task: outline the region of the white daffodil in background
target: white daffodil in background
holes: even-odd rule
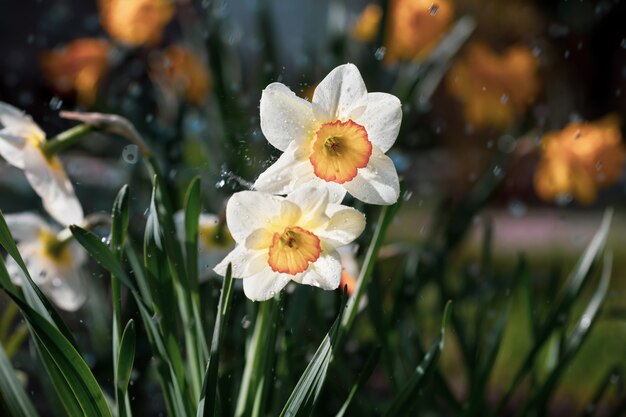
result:
[[[82,246],[75,241],[68,229],[60,230],[49,225],[38,215],[31,213],[22,213],[4,216],[13,236],[18,243],[18,249],[23,258],[30,275],[33,280],[50,299],[60,308],[67,311],[76,311],[83,305],[86,299],[86,287],[82,279],[82,266],[86,260],[86,254]],[[15,285],[21,285],[24,278],[22,270],[12,258],[7,257],[7,268]]]
[[[198,260],[199,278],[201,282],[205,281],[214,274],[213,268],[226,256],[233,247],[235,243],[226,225],[219,222],[219,217],[213,214],[202,213],[199,218],[198,241]],[[178,235],[181,242],[185,243],[184,211],[178,211],[174,217]]]
[[[353,242],[365,228],[365,215],[350,207],[330,202],[327,188],[307,186],[298,189],[285,197],[275,196],[263,192],[243,191],[233,195],[227,205],[226,215],[228,227],[237,245],[215,269],[218,274],[225,275],[228,264],[232,263],[233,277],[243,278],[244,292],[249,299],[258,301],[270,299],[291,281],[318,287],[328,290],[335,289],[339,286],[342,273],[342,267],[337,248]]]
[[[74,190],[57,155],[47,155],[43,147],[46,141],[44,133],[30,118],[21,111],[5,103],[0,102],[0,155],[10,164],[24,171],[27,179],[35,191],[42,199],[44,207],[53,218],[63,225],[78,224],[83,221],[83,210],[75,195]]]
[[[365,203],[387,205],[395,203],[399,195],[399,179],[392,160],[385,155],[397,138],[402,118],[401,103],[395,96],[384,93],[368,93],[364,81],[355,65],[345,64],[334,69],[319,83],[310,102],[298,97],[287,87],[280,83],[272,83],[263,91],[260,104],[260,120],[263,133],[269,142],[284,154],[255,181],[255,189],[275,194],[287,194],[302,185],[310,183],[329,188],[332,201],[340,202],[346,192]]]

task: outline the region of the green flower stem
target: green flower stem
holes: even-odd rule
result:
[[[357,287],[354,293],[347,302],[346,311],[342,319],[339,336],[339,346],[351,328],[358,312],[359,306],[369,284],[377,257],[379,251],[382,244],[388,228],[403,200],[400,198],[393,206],[384,206],[382,210],[373,236],[357,281]],[[400,195],[403,195],[404,188],[401,183]]]
[[[51,157],[63,150],[73,145],[83,138],[88,133],[94,131],[94,127],[86,124],[80,124],[69,129],[63,132],[51,139],[43,143],[41,146],[44,153],[47,157]]]

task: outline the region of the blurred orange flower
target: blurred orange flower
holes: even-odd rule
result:
[[[420,59],[428,55],[447,31],[454,16],[454,6],[450,0],[390,0],[384,43],[386,50],[385,61],[390,63],[405,59]],[[368,42],[374,40],[378,31],[382,15],[382,11],[378,5],[370,4],[363,11],[353,29],[352,34],[356,39]]]
[[[553,201],[570,196],[584,204],[592,203],[596,198],[598,188],[608,186],[617,182],[621,174],[626,156],[626,150],[622,142],[619,117],[611,115],[594,122],[578,122],[570,124],[560,131],[547,133],[542,139],[541,150],[541,159],[534,177],[534,183],[537,194],[546,201]]]
[[[84,38],[73,41],[62,48],[44,52],[41,57],[40,63],[44,76],[59,95],[66,95],[76,92],[78,101],[81,105],[88,106],[92,104],[96,96],[98,84],[108,67],[110,46],[107,41],[99,39]]]
[[[111,37],[118,41],[131,46],[137,46],[145,44],[152,45],[159,43],[164,29],[174,15],[174,3],[169,0],[99,0],[101,24]]]
[[[511,125],[519,114],[523,113],[534,100],[540,86],[538,74],[539,62],[528,47],[523,45],[517,45],[509,47],[502,54],[498,54],[482,43],[473,43],[468,46],[465,55],[456,62],[447,75],[446,84],[448,91],[463,102],[463,114],[466,121],[475,127],[479,128],[491,126],[503,129]]]
[[[206,64],[195,54],[183,46],[173,45],[168,47],[160,57],[153,62],[152,68],[153,74],[156,78],[160,86],[174,91],[179,97],[183,97],[190,103],[194,105],[199,105],[203,103],[211,87],[210,77]]]

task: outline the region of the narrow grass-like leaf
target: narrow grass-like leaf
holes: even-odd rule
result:
[[[377,365],[380,358],[381,348],[377,347],[369,356],[359,375],[356,383],[352,387],[350,391],[348,396],[340,409],[336,415],[336,417],[344,417],[349,407],[357,393],[367,381]]]
[[[532,409],[537,409],[540,414],[545,414],[545,408],[561,377],[566,368],[579,350],[583,344],[597,320],[600,309],[606,297],[610,283],[612,267],[612,253],[607,253],[604,258],[603,268],[599,284],[591,299],[574,327],[567,336],[563,349],[558,362],[546,380],[539,389],[535,398],[527,403],[522,415],[527,415]]]
[[[140,297],[147,306],[152,306],[154,302],[151,295],[150,284],[148,280],[140,257],[133,243],[129,242],[125,247],[126,256],[139,291]]]
[[[51,377],[55,388],[67,412],[70,417],[108,417],[112,416],[102,391],[82,356],[57,328],[38,312],[13,293],[6,291],[9,296],[18,304],[30,326],[43,362]],[[76,405],[80,407],[79,413]]]
[[[111,217],[112,226],[111,227],[111,248],[114,254],[119,258],[122,252],[129,220],[128,207],[129,196],[128,185],[124,185],[120,190],[117,195],[112,208]]]
[[[126,394],[135,357],[136,337],[136,332],[134,322],[131,318],[127,324],[122,335],[118,354],[117,367],[117,388],[121,391],[122,397]]]
[[[222,290],[219,301],[217,314],[212,337],[209,360],[207,365],[202,390],[202,394],[198,406],[197,413],[197,417],[208,417],[218,415],[217,410],[218,386],[217,382],[218,376],[219,358],[225,325],[227,320],[233,293],[232,265],[229,265],[223,283]]]
[[[95,235],[74,225],[71,229],[75,237],[100,264],[111,273],[119,277],[129,288],[138,306],[153,354],[159,358],[160,363],[158,367],[159,374],[163,388],[165,400],[170,414],[177,417],[190,415],[187,412],[188,402],[184,400],[181,390],[183,380],[174,369],[178,369],[182,374],[182,359],[177,351],[176,338],[168,338],[169,342],[163,337],[156,324],[158,319],[153,317],[146,306],[144,301],[118,261],[108,247],[101,242]],[[134,251],[127,249],[127,253],[135,256],[128,256],[134,263],[135,274],[143,276],[143,271]],[[167,346],[173,349],[168,352]],[[175,360],[176,366],[171,362]]]
[[[121,262],[128,224],[128,186],[124,185],[118,193],[114,202],[112,209],[111,222],[111,237],[110,248],[115,257]],[[112,326],[112,341],[113,363],[114,369],[119,370],[119,356],[122,320],[121,315],[122,306],[120,280],[115,274],[111,274],[111,296],[113,313]],[[114,375],[116,388],[115,395],[118,417],[125,417],[130,416],[131,412],[129,399],[125,395],[125,391],[120,390],[120,386],[119,373],[116,371]]]
[[[328,369],[333,357],[333,353],[337,344],[344,311],[347,308],[344,301],[341,306],[337,318],[318,348],[295,387],[281,412],[280,417],[290,417],[307,416],[311,415],[323,386],[326,379]]]
[[[70,226],[70,230],[76,239],[87,251],[91,256],[107,270],[119,279],[131,290],[135,290],[135,286],[126,273],[121,264],[110,249],[93,233],[78,226],[73,225]]]
[[[18,377],[1,344],[0,345],[0,389],[4,402],[12,417],[36,417],[39,415],[35,409],[30,399],[26,393],[22,384]]]
[[[278,333],[279,323],[279,313],[284,310],[283,306],[285,298],[281,298],[278,300],[271,300],[265,303],[262,307],[266,307],[262,319],[265,323],[256,340],[257,346],[252,345],[252,340],[250,348],[254,350],[255,355],[252,374],[253,384],[250,390],[250,396],[252,400],[252,412],[251,417],[261,417],[267,414],[265,409],[267,400],[275,379],[275,375],[273,371],[275,365],[276,351],[276,341]],[[257,316],[257,322],[260,320]]]
[[[391,206],[384,206],[380,214],[376,228],[367,252],[357,280],[357,284],[353,294],[349,299],[347,303],[347,311],[343,315],[341,324],[340,337],[342,339],[347,335],[357,314],[361,299],[366,292],[376,261],[381,246],[388,228],[400,207],[403,201],[402,197],[396,203]],[[401,196],[404,190],[404,186],[402,182],[400,192]]]
[[[198,281],[198,268],[197,259],[198,237],[199,219],[201,207],[200,177],[195,177],[188,187],[185,199],[185,216],[184,220],[185,232],[185,254],[187,262],[187,275],[189,279],[190,285],[193,291],[197,293]]]
[[[415,402],[419,397],[418,393],[427,379],[427,377],[432,371],[443,349],[445,340],[445,329],[452,313],[452,301],[447,302],[444,312],[440,332],[438,337],[424,357],[422,361],[416,368],[413,374],[393,401],[385,414],[386,417],[401,416],[411,415],[410,412]]]
[[[175,294],[177,298],[177,305],[181,321],[185,329],[184,333],[187,362],[187,378],[191,383],[190,388],[194,403],[198,401],[201,393],[203,367],[202,360],[209,355],[206,349],[206,337],[200,320],[195,320],[201,317],[198,308],[194,308],[190,279],[186,271],[186,266],[174,221],[174,215],[171,198],[166,185],[159,174],[153,176],[153,193],[150,211],[150,217],[154,217],[153,222],[153,234],[156,238],[160,235],[160,241],[156,241],[157,246],[168,256],[160,257],[167,264],[173,290],[170,294]],[[163,320],[169,320],[166,311],[163,311]],[[162,303],[160,308],[165,309],[166,305]],[[172,318],[176,317],[172,313]]]
[[[598,230],[574,267],[556,301],[554,307],[543,325],[539,327],[533,346],[525,357],[515,375],[509,387],[498,403],[492,415],[500,415],[517,387],[528,372],[533,369],[533,365],[544,344],[562,323],[560,318],[568,313],[579,294],[584,283],[589,277],[593,265],[600,255],[605,245],[613,212],[612,209],[607,209],[604,214],[602,222]]]
[[[595,390],[591,400],[583,410],[580,417],[592,417],[595,413],[600,403],[606,394],[611,385],[616,385],[619,387],[618,391],[620,395],[624,395],[624,372],[622,367],[620,364],[616,364],[609,370]]]
[[[246,362],[241,380],[238,395],[235,413],[235,417],[242,417],[251,413],[254,397],[254,393],[256,390],[256,380],[261,368],[262,356],[265,351],[263,341],[269,325],[268,309],[273,304],[273,300],[269,302],[261,303],[257,311],[255,325],[246,350]]]
[[[195,177],[190,184],[187,190],[184,209],[185,216],[184,220],[185,238],[185,250],[187,278],[191,294],[191,299],[194,329],[197,336],[195,341],[198,345],[196,351],[199,366],[207,361],[209,352],[206,346],[202,316],[201,300],[199,294],[198,261],[198,242],[199,220],[201,208],[201,200],[200,177]]]

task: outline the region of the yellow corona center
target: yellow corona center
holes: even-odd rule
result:
[[[329,182],[344,183],[350,181],[357,175],[358,169],[366,167],[372,154],[372,146],[365,128],[351,120],[345,122],[337,121],[322,124],[315,134],[311,146],[311,151],[309,159],[313,166],[314,172],[319,178]]]
[[[311,262],[315,262],[319,257],[321,253],[320,239],[314,234],[306,230],[296,226],[297,227],[286,227],[282,233],[274,233],[269,252],[268,264],[274,272],[285,273],[293,275],[305,271]]]
[[[234,242],[234,241],[228,230],[225,226],[225,224],[212,224],[210,225],[201,225],[199,229],[199,236],[206,247],[212,249],[225,248],[231,246]]]
[[[39,238],[41,242],[41,246],[40,253],[42,257],[49,261],[50,261],[59,266],[66,266],[70,265],[72,261],[72,257],[67,240],[61,240],[53,233],[43,229],[39,234]]]

